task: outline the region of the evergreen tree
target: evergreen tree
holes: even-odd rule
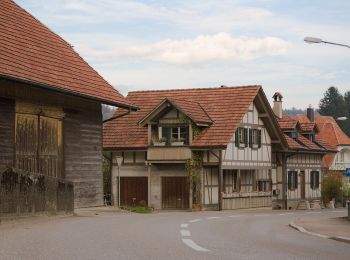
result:
[[[324,93],[324,97],[320,100],[319,107],[319,114],[327,116],[331,116],[336,119],[340,117],[344,117],[344,116],[349,118],[350,113],[350,108],[349,104],[350,100],[349,92],[346,93],[344,97],[337,88],[332,86]],[[337,121],[342,130],[350,137],[350,119],[343,121]]]
[[[321,99],[319,105],[319,113],[322,115],[331,116],[335,118],[340,117],[347,116],[348,114],[344,98],[337,88],[332,86],[324,93],[324,98]]]

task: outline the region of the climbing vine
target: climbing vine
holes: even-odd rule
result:
[[[186,170],[189,184],[190,188],[192,191],[192,200],[193,204],[201,204],[201,171],[203,162],[202,157],[200,154],[193,154],[192,158],[187,160],[186,163]]]

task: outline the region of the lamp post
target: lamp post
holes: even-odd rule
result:
[[[322,43],[334,45],[350,48],[350,45],[336,43],[322,40],[322,39],[314,37],[306,37],[305,36],[304,41],[311,44],[316,43]]]
[[[117,176],[118,180],[118,208],[120,208],[120,168],[122,164],[123,160],[123,157],[117,156],[116,159],[117,164],[118,168],[118,178]]]
[[[340,121],[346,121],[348,118],[344,116],[343,117],[339,117],[335,120]]]

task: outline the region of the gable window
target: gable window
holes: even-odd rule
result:
[[[248,129],[246,128],[237,128],[236,132],[235,133],[235,143],[236,147],[247,147],[248,145]]]
[[[318,189],[319,187],[319,172],[317,171],[311,171],[310,179],[310,183],[311,189]]]
[[[260,129],[249,129],[249,137],[250,147],[253,148],[260,148],[261,146],[261,133],[262,133]]]
[[[298,175],[297,171],[288,171],[288,189],[291,190],[296,190],[298,187]]]
[[[188,128],[186,127],[172,127],[170,133],[171,131],[171,140],[170,138],[171,143],[174,142],[184,142],[186,145],[188,142]]]

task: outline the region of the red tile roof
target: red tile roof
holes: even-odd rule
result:
[[[162,90],[158,91],[144,91],[130,92],[127,98],[128,101],[138,106],[140,110],[123,117],[107,122],[104,126],[104,149],[121,148],[142,148],[147,147],[147,127],[141,127],[138,123],[157,106],[160,102],[166,98],[173,100],[185,100],[188,102],[196,102],[204,109],[213,122],[211,126],[206,128],[191,144],[195,147],[201,147],[226,146],[230,141],[235,130],[239,125],[250,104],[253,102],[262,86],[248,86],[244,87],[203,88],[193,89]],[[120,108],[118,113],[124,113]]]
[[[97,100],[103,103],[126,107],[130,105],[121,94],[108,83],[91,67],[78,55],[70,45],[27,12],[21,8],[11,0],[0,0],[0,77],[24,81],[33,84],[67,93]]]
[[[278,119],[280,126],[283,130],[285,132],[285,136],[290,150],[303,150],[313,152],[323,152],[332,151],[335,149],[330,145],[320,136],[316,135],[315,141],[312,141],[308,138],[304,136],[306,132],[310,132],[315,129],[318,130],[314,123],[310,122],[300,115],[293,117],[287,114],[283,114],[282,118]],[[294,130],[296,133],[296,138],[294,139],[290,137],[287,133],[289,133]],[[300,128],[297,128],[299,124]]]
[[[333,146],[344,145],[350,145],[350,139],[341,129],[334,118],[330,116],[315,116],[315,121],[320,131],[319,136],[322,138],[327,140],[327,142]]]

